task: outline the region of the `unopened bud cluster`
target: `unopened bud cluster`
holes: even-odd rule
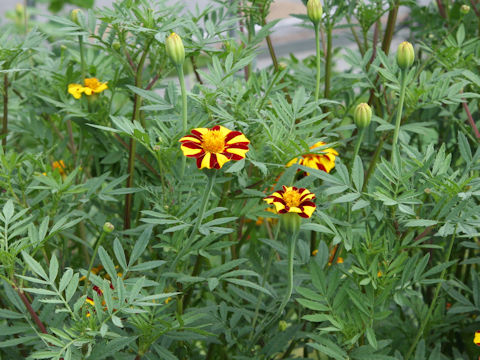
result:
[[[79,21],[78,18],[80,13],[81,15],[82,11],[79,9],[75,9],[71,11],[70,16],[71,20],[78,25],[79,25]]]

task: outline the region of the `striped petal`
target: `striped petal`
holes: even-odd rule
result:
[[[187,142],[187,141],[196,143],[201,144],[201,139],[196,136],[191,135],[187,135],[183,137],[178,141],[181,142]]]
[[[200,155],[205,152],[204,151],[202,148],[197,147],[189,146],[189,144],[182,144],[181,149],[184,155],[184,156],[191,157],[195,157],[202,156]]]
[[[206,168],[210,169],[212,168],[210,164],[211,157],[211,153],[206,152],[204,156],[201,161],[200,166],[199,168],[201,169]],[[197,165],[198,167],[198,163],[197,161]]]

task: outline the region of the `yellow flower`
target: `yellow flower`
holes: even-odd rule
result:
[[[80,99],[83,92],[84,92],[84,88],[82,85],[78,84],[69,84],[68,88],[68,92],[76,99]]]
[[[316,256],[318,253],[318,249],[316,249],[312,251],[312,256]]]
[[[305,188],[289,187],[283,186],[283,190],[279,190],[264,199],[264,201],[275,206],[276,211],[280,214],[291,213],[297,213],[301,217],[306,218],[310,218],[315,210],[316,206],[311,200],[315,199],[315,195]]]
[[[172,297],[168,297],[165,301],[165,304],[168,304],[172,299]]]
[[[101,83],[95,78],[86,78],[84,82],[85,84],[84,91],[86,95],[90,95],[93,93],[98,93],[102,92],[108,88],[107,86],[107,82],[103,83]]]
[[[322,149],[322,154],[307,154],[302,156],[302,158],[296,158],[287,163],[287,168],[297,163],[304,166],[324,171],[328,173],[335,167],[335,158],[339,155],[337,151],[332,148]],[[326,145],[326,142],[318,142],[309,148],[314,149]]]
[[[62,176],[65,175],[65,171],[66,167],[64,161],[62,160],[58,161],[54,161],[52,164],[53,171],[57,170],[57,168],[59,172]]]
[[[77,84],[69,84],[68,88],[68,92],[76,99],[80,99],[83,93],[89,96],[93,94],[102,92],[108,88],[107,83],[108,82],[102,83],[96,78],[86,78],[84,81],[84,86]]]
[[[210,169],[214,168],[218,169],[222,168],[225,163],[231,160],[240,160],[244,158],[249,150],[248,146],[250,142],[243,133],[236,131],[232,131],[222,126],[218,125],[211,128],[198,128],[191,130],[191,134],[183,137],[179,140],[182,144],[181,149],[184,155],[188,157],[196,158],[196,164],[199,169],[207,168]]]
[[[88,297],[87,297],[85,301],[87,303],[91,305],[91,306],[95,306],[94,300],[92,298]]]
[[[338,264],[342,264],[344,261],[345,260],[341,257],[338,257],[336,263]],[[332,264],[332,263],[330,260],[328,263],[328,266],[331,266]]]
[[[475,332],[475,336],[473,342],[476,344],[474,345],[480,346],[480,330],[478,330]]]

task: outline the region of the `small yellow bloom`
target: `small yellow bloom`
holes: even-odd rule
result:
[[[168,304],[172,299],[172,297],[168,297],[165,301],[165,304]]]
[[[90,95],[93,93],[98,93],[102,92],[108,88],[107,83],[108,82],[102,83],[101,83],[95,78],[86,78],[84,82],[85,86],[84,91],[86,95]]]
[[[307,154],[302,156],[302,158],[296,158],[287,163],[287,168],[297,163],[314,169],[318,169],[324,171],[328,173],[335,167],[335,159],[339,154],[335,149],[331,148],[323,149],[321,154]],[[326,145],[326,142],[318,142],[309,148],[314,149]]]
[[[59,172],[62,176],[65,175],[65,171],[66,167],[64,161],[62,160],[58,161],[54,161],[52,164],[53,171],[57,170],[57,168]]]
[[[338,257],[336,262],[337,264],[341,264],[344,263],[344,259],[342,257]],[[332,263],[330,260],[328,263],[328,266],[331,266],[332,264]]]
[[[312,251],[312,256],[316,256],[318,253],[318,249],[316,249]]]
[[[377,277],[379,277],[383,276],[383,275],[382,271],[378,271],[377,273]]]
[[[478,330],[475,332],[475,336],[473,342],[476,344],[474,345],[480,346],[480,330]]]
[[[96,78],[86,78],[84,81],[84,86],[77,84],[69,84],[68,88],[68,92],[76,99],[80,99],[84,92],[87,96],[98,93],[102,92],[108,88],[107,83],[108,82],[102,83]]]
[[[78,84],[69,84],[68,88],[68,92],[76,99],[80,99],[83,92],[84,92],[84,88],[82,85]]]

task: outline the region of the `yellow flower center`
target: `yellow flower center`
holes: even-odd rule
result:
[[[86,87],[90,88],[91,89],[95,89],[99,87],[100,85],[98,79],[94,78],[86,78],[84,82]]]
[[[202,139],[203,141],[202,146],[205,151],[211,153],[222,153],[225,147],[225,137],[219,132],[221,131],[214,130],[210,130],[205,134],[203,135]]]
[[[298,207],[300,204],[300,200],[301,196],[299,192],[294,190],[288,190],[283,194],[283,198],[287,206],[288,205],[290,207]]]

